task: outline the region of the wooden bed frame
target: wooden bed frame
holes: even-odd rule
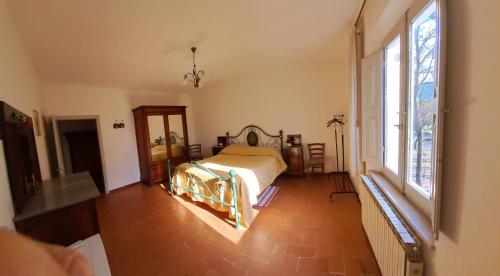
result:
[[[210,169],[199,164],[195,161],[191,161],[191,164],[215,177],[218,181],[217,189],[219,190],[230,188],[232,192],[232,200],[229,202],[222,201],[218,199],[204,182],[199,182],[195,179],[191,179],[194,181],[189,181],[187,188],[173,183],[172,178],[172,165],[169,158],[167,162],[170,191],[171,196],[174,196],[174,186],[181,189],[218,203],[231,208],[234,208],[235,212],[235,222],[237,230],[241,228],[237,204],[237,196],[238,194],[236,182],[236,175],[235,171],[231,169],[228,177],[224,177],[217,174]],[[255,125],[246,125],[237,135],[231,136],[228,131],[226,134],[228,144],[239,144],[251,146],[271,147],[283,154],[283,132],[281,129],[278,135],[273,135],[269,134],[259,127]],[[194,191],[194,183],[203,185],[210,192],[211,196],[207,196]]]

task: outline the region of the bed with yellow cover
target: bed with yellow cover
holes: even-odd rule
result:
[[[216,210],[229,213],[229,217],[235,219],[237,229],[241,227],[248,228],[255,216],[252,206],[257,203],[257,197],[265,188],[272,184],[277,177],[287,169],[282,157],[282,131],[277,135],[269,135],[256,126],[251,125],[246,127],[237,136],[230,136],[227,132],[227,139],[230,144],[217,155],[195,162],[179,164],[170,177],[170,185],[171,193],[179,195],[185,194],[194,201],[203,202]],[[246,135],[246,143],[239,143],[238,137]],[[266,138],[262,141],[264,134]]]
[[[170,139],[171,157],[177,157],[185,155],[184,138],[180,136],[175,132],[171,131],[170,134]],[[158,142],[151,145],[151,156],[153,162],[158,161],[167,160],[167,144],[165,143],[165,139],[161,138],[157,140]]]
[[[155,145],[151,147],[151,152],[152,160],[153,162],[157,161],[166,160],[167,158],[167,145],[163,144],[159,144],[161,145]],[[174,157],[183,156],[184,154],[185,148],[184,150],[184,145],[180,144],[171,144],[171,151],[172,157]]]

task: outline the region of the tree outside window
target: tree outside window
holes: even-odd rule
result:
[[[412,23],[410,29],[410,84],[409,111],[408,150],[409,154],[407,170],[407,178],[410,184],[415,187],[428,196],[430,195],[432,174],[433,130],[434,111],[436,107],[435,88],[436,56],[437,58],[436,45],[437,41],[436,16],[436,9],[435,5],[429,5]]]

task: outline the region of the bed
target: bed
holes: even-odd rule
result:
[[[159,139],[156,139],[155,143],[152,143],[151,148],[151,156],[153,162],[167,159],[167,150],[165,140],[160,137]],[[184,146],[184,139],[175,132],[170,132],[170,136],[172,156],[173,157],[183,156],[185,151]]]
[[[257,196],[267,187],[273,183],[277,176],[286,171],[286,165],[282,158],[283,146],[283,134],[281,130],[278,135],[269,135],[259,127],[252,124],[243,128],[237,135],[233,136],[226,134],[229,145],[217,155],[195,162],[181,164],[175,168],[174,174],[169,174],[170,183],[170,189],[172,196],[185,194],[194,201],[203,202],[216,210],[229,213],[229,217],[235,220],[235,228],[248,228],[254,219],[255,215],[252,206],[257,203]],[[169,161],[169,173],[172,171]]]

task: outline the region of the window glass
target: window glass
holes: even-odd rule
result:
[[[384,99],[384,166],[394,173],[396,175],[398,175],[399,159],[399,141],[400,121],[399,117],[400,111],[400,85],[401,73],[400,60],[401,44],[400,37],[399,35],[385,48]]]
[[[432,1],[411,23],[409,29],[409,60],[410,64],[409,69],[408,121],[407,140],[407,153],[406,176],[408,183],[429,198],[433,182],[433,169],[434,144],[433,142],[436,137],[434,129],[434,116],[436,109],[436,100],[435,89],[436,85],[437,39],[437,28],[436,3]]]

